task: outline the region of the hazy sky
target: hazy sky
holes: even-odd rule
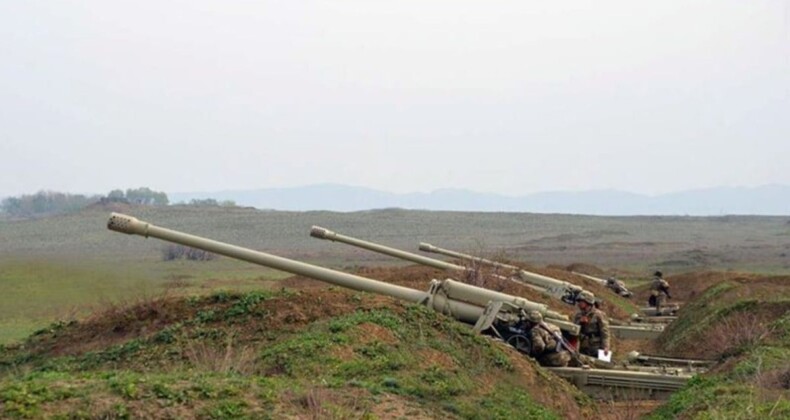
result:
[[[401,0],[267,1],[6,1],[0,2],[0,196],[48,190],[103,193],[112,189],[145,186],[170,192],[283,187],[329,182],[365,186],[395,192],[427,191],[451,187],[515,195],[548,190],[618,189],[651,194],[708,186],[790,184],[790,0],[534,1]]]

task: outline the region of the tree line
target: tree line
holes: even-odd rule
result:
[[[59,214],[74,212],[95,204],[121,203],[126,204],[156,206],[164,206],[169,205],[170,201],[166,193],[159,191],[155,191],[147,187],[142,187],[124,190],[116,189],[111,191],[106,195],[90,195],[74,194],[51,191],[40,191],[34,194],[6,198],[0,201],[0,213],[13,218],[21,218],[42,217]],[[180,202],[176,204],[200,207],[235,207],[236,203],[231,200],[218,201],[212,198],[193,199],[186,203]]]
[[[0,208],[5,213],[14,217],[26,217],[41,216],[71,212],[81,209],[99,201],[100,196],[88,196],[77,194],[72,194],[50,191],[41,191],[31,195],[24,195],[17,197],[10,197],[3,199],[0,203]]]
[[[127,190],[116,189],[111,191],[106,195],[90,195],[74,194],[51,191],[40,191],[34,194],[6,198],[0,201],[0,213],[13,218],[21,218],[42,217],[59,214],[74,212],[95,204],[102,204],[119,203],[136,205],[163,206],[169,205],[170,201],[166,193],[153,190],[147,187],[141,187]],[[235,207],[236,203],[231,200],[218,201],[212,198],[193,199],[186,203],[180,202],[176,204],[200,207]]]
[[[99,195],[90,195],[74,194],[52,191],[40,191],[34,194],[6,198],[0,201],[0,211],[11,217],[19,218],[38,217],[74,212],[98,203],[119,202],[131,204],[150,205],[167,205],[169,201],[167,195],[163,192],[154,191],[147,187],[123,190],[118,189],[112,191],[105,196]]]

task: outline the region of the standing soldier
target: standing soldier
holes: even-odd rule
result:
[[[574,323],[580,326],[580,342],[579,351],[583,354],[596,358],[598,357],[598,350],[603,350],[607,352],[610,350],[610,336],[608,319],[605,313],[599,309],[595,308],[595,298],[593,294],[587,291],[583,291],[579,296],[577,303],[579,310],[574,317]]]
[[[661,271],[656,271],[654,274],[654,278],[651,287],[651,295],[648,303],[656,308],[656,312],[658,316],[662,315],[662,310],[666,305],[667,299],[671,298],[669,290],[670,284],[664,279]]]
[[[531,348],[530,355],[538,361],[541,366],[562,367],[567,366],[571,359],[571,355],[568,350],[564,348],[560,340],[561,334],[560,328],[552,324],[543,323],[543,318],[541,313],[533,310],[527,313],[525,319],[528,323],[529,333],[529,339],[531,343]]]

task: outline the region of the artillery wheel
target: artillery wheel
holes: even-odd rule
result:
[[[509,337],[506,342],[520,352],[529,355],[531,352],[531,342],[526,336],[522,335],[514,335]]]

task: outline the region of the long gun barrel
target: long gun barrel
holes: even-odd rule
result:
[[[463,272],[473,271],[470,268],[427,257],[375,243],[340,234],[329,229],[313,225],[310,231],[310,236],[320,239],[343,243],[398,258],[435,268]],[[565,316],[553,311],[547,310],[545,305],[533,303],[542,313],[550,318],[559,319],[568,319]],[[519,283],[532,288],[541,292],[546,292],[545,288],[531,284],[516,280]],[[493,275],[495,277],[504,280],[515,280],[508,277]]]
[[[419,243],[419,250],[426,252],[436,253],[452,257],[509,270],[516,274],[522,280],[529,283],[546,289],[548,292],[569,304],[576,304],[576,297],[585,289],[571,283],[524,270],[516,266],[502,263],[445,249],[426,243]]]
[[[572,274],[583,277],[600,284],[600,285],[605,286],[607,285],[607,280],[583,273],[574,271],[571,271]]]
[[[310,235],[315,238],[344,243],[383,254],[410,261],[420,264],[440,269],[459,271],[465,271],[466,267],[404,251],[367,241],[340,234],[331,230],[318,226],[311,226]]]
[[[550,313],[544,305],[536,304],[525,299],[465,284],[448,279],[442,281],[432,280],[428,293],[359,276],[280,257],[249,249],[153,225],[130,216],[113,212],[106,225],[111,230],[123,233],[155,238],[195,248],[287,272],[312,278],[349,289],[385,295],[409,302],[423,304],[466,323],[475,324],[484,312],[486,306],[493,301],[504,301],[516,308],[527,310],[539,310],[548,316]],[[572,335],[577,335],[580,329],[572,323],[561,319],[546,319]]]
[[[567,282],[524,270],[516,266],[502,263],[445,249],[426,243],[420,243],[418,248],[422,251],[435,253],[492,266],[512,271],[523,281],[543,288],[554,296],[569,304],[575,304],[576,298],[584,289],[576,285]],[[655,338],[663,332],[663,327],[651,325],[614,325],[609,328],[618,338],[632,339]]]
[[[572,274],[583,277],[596,282],[608,288],[617,294],[623,297],[629,297],[634,294],[626,288],[623,282],[617,281],[613,278],[611,282],[607,280],[603,279],[590,275],[578,272],[572,271]]]

